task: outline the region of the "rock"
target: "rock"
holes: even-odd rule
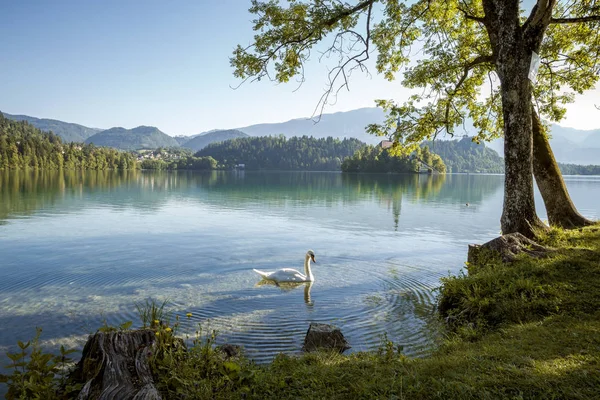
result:
[[[241,346],[237,345],[227,344],[223,344],[225,345],[218,346],[217,349],[218,350],[225,356],[225,359],[227,359],[241,355],[242,350]]]
[[[514,261],[519,253],[524,253],[537,258],[544,257],[556,250],[552,248],[542,246],[531,240],[519,233],[511,233],[496,238],[482,245],[469,245],[468,254],[468,262],[474,264],[482,261],[482,251],[491,251],[499,253],[504,262],[510,262]]]
[[[304,342],[303,351],[309,352],[321,349],[328,349],[335,350],[341,353],[351,347],[345,338],[340,329],[328,324],[315,323],[311,323],[307,332]]]
[[[151,330],[134,330],[136,331],[98,332],[90,336],[83,350],[81,359],[70,377],[73,381],[82,383],[83,387],[78,396],[77,400],[92,399],[141,399],[158,400],[163,398],[155,387],[148,362],[148,358],[155,346],[155,332]]]

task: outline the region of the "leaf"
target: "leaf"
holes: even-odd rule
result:
[[[131,321],[127,321],[125,322],[118,327],[122,330],[127,330],[132,326],[133,322]]]
[[[28,341],[25,345],[22,341],[18,341],[18,346],[23,350],[30,346],[30,341]]]
[[[13,361],[17,361],[23,358],[23,354],[21,353],[14,353],[6,352],[7,356]]]
[[[224,362],[223,365],[226,370],[232,372],[238,372],[241,370],[241,366],[238,364],[234,362]]]

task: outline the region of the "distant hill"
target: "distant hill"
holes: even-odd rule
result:
[[[25,121],[42,131],[51,131],[55,134],[61,137],[64,142],[83,142],[91,136],[101,131],[103,129],[92,128],[86,127],[78,124],[65,122],[51,119],[42,119],[24,115],[14,115],[3,113],[6,118],[17,121]]]
[[[169,137],[156,128],[141,127],[130,130],[119,128],[108,129],[107,134],[98,135],[101,130],[71,123],[49,119],[41,119],[23,115],[4,114],[9,119],[26,121],[35,127],[45,131],[52,131],[65,141],[92,142],[98,145],[109,146],[121,149],[130,149],[183,146],[198,151],[208,144],[239,137],[245,134],[252,136],[270,136],[282,134],[287,137],[306,135],[321,138],[331,136],[336,138],[353,137],[370,144],[377,144],[382,138],[369,135],[365,132],[365,127],[371,123],[382,123],[386,115],[380,108],[362,108],[355,110],[322,115],[318,123],[308,118],[294,119],[286,122],[258,124],[229,130],[213,130],[198,135]],[[598,164],[600,159],[600,129],[586,131],[563,127],[555,124],[551,128],[551,144],[558,162],[585,165],[590,164]],[[456,129],[456,138],[464,134],[471,136],[476,133],[472,125],[467,121],[464,126]],[[487,148],[495,150],[503,157],[503,140],[499,139],[486,144]],[[446,136],[441,136],[438,142],[452,138]],[[132,135],[124,133],[129,131]]]
[[[557,162],[583,165],[596,164],[600,164],[600,129],[590,130],[580,130],[561,126],[556,124],[551,124],[550,137],[550,143]],[[488,146],[494,149],[501,155],[503,155],[503,139],[498,139],[488,144]]]
[[[178,136],[173,136],[173,140],[174,139],[181,145],[190,140],[191,137],[190,136],[176,135]]]
[[[239,138],[248,137],[247,134],[239,130],[232,129],[230,130],[218,130],[209,132],[199,135],[193,137],[189,140],[182,143],[181,146],[187,148],[197,151],[201,150],[210,144],[215,143],[222,142],[227,140]]]
[[[284,134],[287,137],[308,135],[317,138],[325,138],[330,136],[336,138],[356,138],[364,142],[372,144],[378,143],[382,138],[367,134],[365,129],[368,124],[375,123],[383,123],[385,116],[383,110],[379,108],[363,108],[355,110],[322,115],[318,123],[315,123],[316,119],[302,118],[280,123],[274,123],[260,124],[237,128],[251,136],[268,136]]]
[[[212,157],[217,160],[220,166],[229,168],[239,164],[245,164],[245,169],[254,170],[302,170],[325,171],[339,171],[343,159],[352,155],[366,144],[354,138],[341,140],[337,138],[316,138],[304,136],[288,139],[280,134],[279,136],[252,137],[244,137],[211,144],[195,154],[196,157]]]
[[[179,147],[178,142],[172,137],[165,134],[155,127],[145,126],[140,126],[129,130],[124,128],[118,127],[102,131],[88,138],[85,143],[92,143],[98,146],[104,146],[116,148],[124,150],[153,149],[161,147]]]
[[[0,169],[14,169],[37,168],[45,170],[70,169],[91,169],[95,170],[114,169],[137,169],[137,164],[132,154],[110,149],[71,143],[65,145],[59,136],[50,132],[42,131],[26,121],[17,121],[6,118],[0,113]]]
[[[504,160],[500,157],[496,151],[487,147],[484,143],[478,144],[472,141],[471,138],[466,137],[459,140],[437,140],[433,142],[429,141],[423,142],[421,146],[428,146],[431,151],[440,156],[446,165],[447,172],[494,173],[504,173]]]

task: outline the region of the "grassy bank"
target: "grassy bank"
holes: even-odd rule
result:
[[[539,260],[522,257],[512,264],[502,264],[499,260],[489,259],[484,265],[468,266],[468,274],[445,279],[440,294],[440,315],[452,325],[447,340],[432,356],[422,359],[411,359],[402,355],[392,343],[385,344],[378,352],[353,354],[348,356],[327,353],[311,354],[300,357],[279,356],[270,365],[258,366],[239,358],[225,359],[212,345],[210,340],[197,340],[196,345],[186,352],[179,346],[172,346],[174,335],[170,327],[157,327],[160,347],[152,360],[158,387],[166,398],[240,398],[273,399],[302,398],[321,399],[412,399],[560,398],[585,399],[600,398],[600,228],[592,227],[579,231],[568,232],[555,230],[542,239],[542,243],[559,249],[551,257]]]
[[[440,301],[441,315],[452,322],[454,331],[436,353],[426,359],[410,359],[399,354],[391,343],[374,353],[362,353],[345,356],[334,354],[312,354],[300,358],[280,356],[267,366],[240,363],[229,367],[232,373],[220,381],[206,380],[193,372],[194,364],[183,364],[179,371],[191,385],[185,385],[184,392],[196,397],[241,397],[262,399],[303,398],[322,399],[377,398],[476,399],[493,398],[564,398],[585,399],[600,398],[600,232],[598,228],[588,228],[581,231],[569,232],[554,230],[541,241],[560,250],[547,259],[535,260],[524,257],[509,266],[491,258],[485,265],[469,266],[469,274],[445,279]],[[170,387],[174,399],[179,384]],[[169,385],[163,381],[162,389],[167,393]]]

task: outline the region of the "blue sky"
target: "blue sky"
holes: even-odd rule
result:
[[[248,45],[252,40],[251,16],[248,12],[249,0],[151,1],[132,0],[124,1],[25,1],[0,0],[0,35],[3,39],[0,61],[0,110],[9,113],[56,119],[102,128],[117,126],[129,128],[141,125],[153,125],[171,135],[184,134],[189,135],[216,128],[231,128],[265,122],[278,122],[311,115],[326,83],[326,66],[314,62],[306,70],[307,82],[296,92],[294,83],[278,85],[265,81],[244,85],[235,91],[230,88],[240,83],[232,75],[229,58],[236,44]],[[375,75],[371,77],[356,74],[352,77],[350,91],[341,93],[335,105],[326,108],[325,113],[373,106],[376,98],[391,98],[401,101],[409,94],[397,81],[390,83]],[[600,128],[594,105],[600,103],[600,91],[596,90],[578,99],[562,125],[585,129]]]

